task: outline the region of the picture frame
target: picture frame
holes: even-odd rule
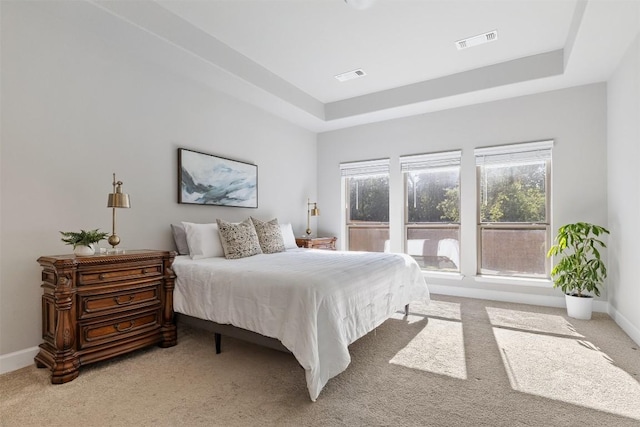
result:
[[[258,165],[182,148],[178,148],[178,203],[186,204],[209,205],[220,206],[254,208],[258,208]]]

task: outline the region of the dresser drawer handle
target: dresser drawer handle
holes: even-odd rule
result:
[[[104,280],[106,276],[103,272],[102,274],[101,274],[98,276],[100,280]]]
[[[143,268],[142,270],[142,274],[146,274],[148,273],[148,269],[147,268]]]
[[[134,298],[134,295],[127,295],[128,299],[126,300],[121,300],[121,297],[123,296],[116,296],[114,297],[114,301],[119,305],[124,305],[128,304],[132,302]]]
[[[130,324],[129,326],[125,328],[121,328],[120,324],[116,324],[115,327],[115,329],[119,332],[125,332],[130,330],[134,327],[135,323],[135,321],[133,320],[129,320]]]

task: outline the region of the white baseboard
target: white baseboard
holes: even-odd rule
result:
[[[563,296],[548,296],[513,292],[509,292],[453,286],[429,284],[429,289],[431,293],[445,295],[506,302],[535,305],[553,307],[565,307],[565,300]],[[608,301],[594,300],[593,305],[593,311],[607,313],[609,312],[609,306]]]
[[[38,354],[39,347],[36,346],[4,355],[0,355],[0,374],[2,374],[26,367],[34,363],[34,357]]]
[[[609,310],[609,314],[616,323],[631,338],[636,344],[640,346],[640,329],[634,325],[610,304]]]

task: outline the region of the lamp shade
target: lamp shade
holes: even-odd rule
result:
[[[110,193],[108,196],[108,200],[107,207],[114,208],[130,208],[130,199],[128,194],[119,192],[114,193]]]
[[[114,173],[113,189],[113,193],[108,194],[108,200],[107,207],[112,208],[130,208],[130,202],[129,195],[125,193],[122,193],[122,181],[115,181],[115,175]]]
[[[310,211],[310,215],[313,216],[319,216],[320,214],[319,210],[315,204],[314,205],[314,209],[313,207]]]

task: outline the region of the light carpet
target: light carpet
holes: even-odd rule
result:
[[[413,302],[408,319],[399,313],[374,331],[350,346],[352,362],[346,371],[329,381],[315,404],[309,400],[304,373],[292,355],[224,337],[222,354],[216,356],[212,334],[179,324],[178,345],[171,348],[148,348],[105,362],[82,367],[78,378],[64,385],[50,385],[49,371],[32,366],[0,376],[0,423],[5,426],[366,426],[640,426],[640,352],[637,345],[605,314],[595,313],[591,322],[567,318],[564,309],[559,309],[435,295],[429,306]]]

